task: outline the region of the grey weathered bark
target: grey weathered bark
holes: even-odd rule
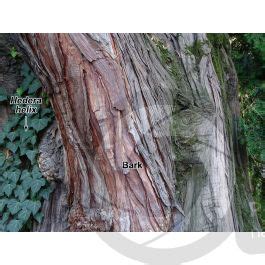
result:
[[[238,122],[240,111],[238,98],[237,81],[236,73],[232,62],[223,47],[219,47],[221,54],[221,61],[219,66],[222,70],[221,74],[223,80],[218,76],[213,63],[214,55],[209,42],[204,34],[195,35],[189,34],[179,38],[178,44],[180,57],[184,67],[183,73],[179,76],[184,76],[186,84],[181,85],[180,93],[187,98],[186,108],[177,112],[175,116],[176,129],[175,134],[178,155],[176,176],[179,180],[182,202],[184,206],[186,231],[240,231],[247,230],[251,231],[261,230],[259,225],[251,196],[245,184],[238,193],[238,186],[242,185],[242,178],[247,180],[247,171],[243,161],[243,149],[239,147]],[[242,216],[241,208],[248,212],[248,216]],[[184,166],[184,170],[178,174],[178,169]],[[242,197],[238,201],[238,196]]]
[[[45,200],[42,209],[45,215],[45,217],[42,223],[35,223],[32,231],[67,231],[69,227],[68,223],[68,219],[69,209],[67,201],[67,189],[65,180],[64,151],[59,130],[56,122],[54,122],[47,130],[43,136],[39,144],[39,152],[38,163],[41,171],[43,175],[50,183],[53,190],[49,198],[49,200]]]
[[[65,190],[57,190],[58,198],[66,192],[68,201],[63,216],[68,216],[69,231],[220,231],[259,230],[259,225],[245,185],[241,186],[245,193],[240,192],[240,200],[236,196],[235,191],[239,181],[238,173],[246,179],[243,172],[237,173],[240,166],[236,157],[240,157],[235,132],[238,128],[235,124],[239,109],[233,108],[238,104],[236,78],[231,61],[223,49],[227,70],[223,74],[226,78],[223,86],[219,80],[213,64],[210,45],[205,34],[17,34],[16,39],[49,94],[59,127],[65,151],[65,165],[66,173],[63,181]],[[57,218],[61,200],[51,199],[46,208],[44,225],[37,230],[62,230],[61,226],[49,224]],[[143,169],[127,170],[122,168],[122,161],[139,162],[143,163]],[[252,219],[249,226],[244,226],[245,218],[237,201],[244,202],[244,207],[251,215]],[[226,95],[229,89],[233,94],[230,98]],[[51,208],[58,209],[54,211],[47,211]]]

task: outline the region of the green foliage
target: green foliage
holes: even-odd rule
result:
[[[241,116],[240,123],[242,132],[245,137],[241,139],[241,144],[245,144],[247,148],[249,159],[249,173],[252,179],[254,190],[254,197],[259,217],[263,230],[265,229],[265,180],[262,176],[262,170],[264,170],[265,156],[265,129],[264,125],[265,103],[264,99],[265,95],[265,34],[230,34],[230,38],[232,46],[232,55],[236,68],[239,80],[240,99],[241,107]]]
[[[230,45],[229,38],[228,34],[222,33],[209,33],[208,32],[207,37],[213,47],[217,49],[218,48],[225,48],[228,52],[231,51],[231,47]]]
[[[10,56],[15,59],[19,54],[16,49],[17,48],[13,47],[10,49]]]
[[[38,167],[37,159],[38,155],[37,140],[39,135],[50,123],[53,119],[53,110],[49,107],[46,96],[43,104],[40,108],[37,114],[29,115],[28,120],[29,126],[29,130],[25,132],[24,125],[24,115],[17,114],[13,114],[6,123],[0,133],[0,231],[26,231],[34,218],[37,222],[41,222],[43,215],[41,212],[41,206],[44,199],[47,200],[52,190],[48,182],[43,177]],[[21,85],[16,91],[17,96],[22,96],[39,97],[41,85],[27,65],[23,64],[21,69],[21,73],[23,77],[23,81]],[[0,89],[0,101],[8,100],[8,97],[3,89]],[[11,50],[11,55],[14,59],[17,55],[15,50]]]
[[[31,127],[37,131],[38,132],[42,130],[47,127],[48,123],[49,123],[49,119],[47,118],[39,119],[41,118],[35,118],[31,120],[30,127]]]
[[[200,40],[198,40],[196,39],[193,44],[194,45],[186,47],[186,51],[191,54],[195,56],[197,62],[199,62],[204,54],[203,48],[204,42]]]
[[[160,40],[156,38],[153,37],[152,39],[155,44],[159,50],[160,52],[161,57],[163,64],[170,64],[172,61],[170,54],[167,48],[164,43]]]
[[[211,48],[213,65],[221,85],[223,86],[225,81],[223,80],[225,79],[224,74],[225,70],[223,65],[222,58],[223,58],[222,49],[225,49],[228,54],[232,53],[231,52],[231,46],[229,42],[229,37],[227,34],[219,33],[208,33],[207,35]]]
[[[178,64],[175,58],[171,54],[165,44],[159,39],[153,36],[151,39],[151,40],[155,45],[158,48],[160,57],[163,65],[165,65],[167,68],[172,77],[178,82],[180,82],[181,74],[179,73],[179,69]]]

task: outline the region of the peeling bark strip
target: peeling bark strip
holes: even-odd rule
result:
[[[152,45],[144,35],[139,35],[135,38],[129,35],[115,36],[110,35],[66,34],[21,34],[20,41],[34,66],[40,74],[41,81],[47,88],[61,133],[64,147],[66,152],[66,181],[68,185],[68,203],[70,207],[69,222],[71,231],[170,231],[177,218],[181,221],[181,208],[176,204],[175,195],[172,154],[169,130],[170,123],[166,121],[170,115],[172,82],[157,56],[153,53],[148,54],[148,49],[153,49]],[[131,170],[122,168],[123,160],[131,163],[140,162],[143,168]]]

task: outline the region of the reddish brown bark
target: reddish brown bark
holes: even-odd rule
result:
[[[153,49],[151,42],[143,35],[132,39],[130,35],[114,36],[107,34],[103,38],[93,34],[20,34],[20,41],[30,59],[32,65],[37,71],[42,82],[49,94],[61,133],[64,147],[66,152],[66,180],[68,191],[68,203],[70,208],[69,221],[71,231],[166,231],[171,230],[177,216],[181,220],[180,208],[176,205],[172,156],[169,130],[170,122],[162,122],[169,117],[170,112],[169,107],[171,98],[172,80],[168,75],[155,53],[148,53],[148,49]],[[143,169],[122,169],[123,161],[142,163]]]

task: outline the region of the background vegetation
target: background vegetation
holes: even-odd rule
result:
[[[233,60],[236,68],[239,81],[239,91],[241,110],[241,118],[240,122],[242,132],[244,136],[241,141],[247,148],[249,165],[248,166],[249,174],[251,178],[254,192],[254,197],[258,214],[263,231],[265,231],[265,211],[264,207],[265,203],[265,170],[264,166],[265,154],[265,146],[264,142],[265,136],[264,120],[265,104],[264,98],[265,94],[265,34],[230,34],[230,39],[232,47],[231,51]]]

